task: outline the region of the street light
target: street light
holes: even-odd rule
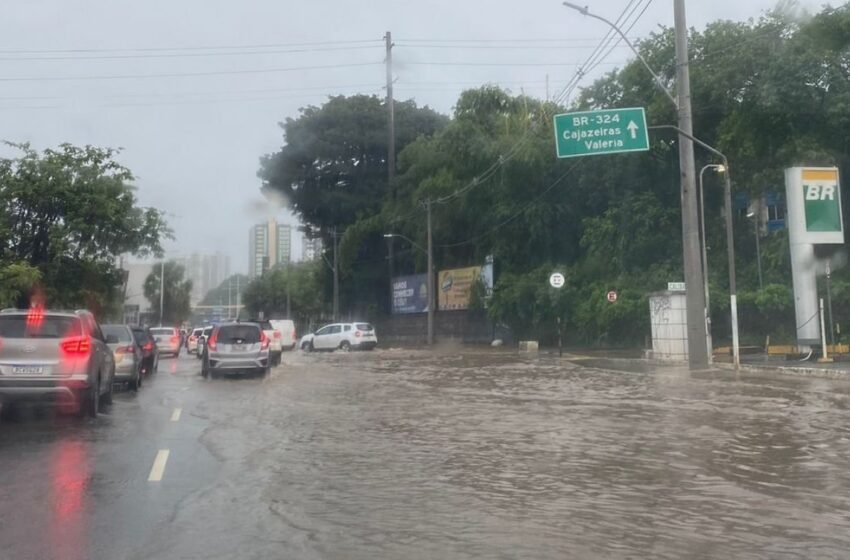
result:
[[[427,311],[427,344],[432,347],[434,338],[434,277],[433,262],[432,245],[430,241],[430,236],[427,250],[408,237],[400,234],[391,233],[382,235],[388,239],[396,237],[403,239],[410,243],[413,247],[426,254],[428,258],[427,283],[428,300]],[[430,203],[429,205],[429,227],[430,225]]]
[[[755,218],[755,236],[757,256],[757,262],[759,286],[759,290],[763,290],[763,277],[761,257],[760,246],[760,203],[756,210],[748,212],[747,218]]]
[[[700,214],[701,241],[702,247],[702,260],[705,298],[705,306],[706,328],[707,346],[709,350],[709,362],[713,362],[713,346],[711,336],[710,304],[707,253],[707,240],[705,228],[704,195],[704,174],[706,170],[712,169],[719,173],[723,173],[727,170],[723,164],[709,164],[702,167],[699,176]]]

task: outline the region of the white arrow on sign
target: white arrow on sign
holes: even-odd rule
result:
[[[627,129],[629,130],[632,139],[636,139],[637,137],[637,131],[639,127],[638,126],[634,121],[630,121],[628,125],[627,124]]]

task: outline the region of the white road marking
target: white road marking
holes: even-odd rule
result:
[[[171,416],[171,420],[172,422],[176,422],[180,420],[181,415],[182,411],[182,408],[175,408]]]
[[[158,451],[148,478],[148,482],[158,482],[162,480],[169,455],[169,449],[162,449]]]

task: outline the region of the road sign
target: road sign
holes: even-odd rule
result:
[[[610,303],[614,303],[618,300],[618,296],[617,292],[612,290],[607,293],[607,301]]]
[[[549,277],[549,282],[552,287],[560,289],[565,285],[565,278],[563,274],[555,272]]]
[[[668,282],[668,288],[667,286],[668,291],[675,292],[686,292],[686,282]]]
[[[640,151],[648,151],[649,141],[644,108],[624,108],[607,110],[577,112],[555,115],[554,121],[557,155],[561,158]]]

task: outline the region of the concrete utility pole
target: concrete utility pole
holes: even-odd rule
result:
[[[683,248],[685,280],[687,288],[686,298],[689,365],[691,369],[708,368],[708,357],[704,314],[705,306],[704,282],[701,261],[701,253],[697,201],[695,160],[693,142],[688,136],[693,135],[688,54],[688,31],[686,23],[685,6],[684,0],[674,0],[675,42],[677,76],[678,112],[678,126],[685,134],[679,136],[680,171],[682,187]],[[735,296],[731,297],[732,305],[736,310]]]
[[[160,297],[160,302],[159,319],[160,317],[159,326],[162,327],[163,325],[164,303],[164,286],[165,264],[165,259],[161,263],[161,274]]]
[[[332,231],[333,239],[333,319],[336,323],[339,319],[339,279],[338,256],[338,251],[337,230],[335,226]]]
[[[428,294],[427,335],[427,343],[430,347],[434,342],[434,320],[436,303],[434,266],[433,255],[432,228],[431,210],[432,202],[430,198],[426,199],[427,221],[427,226],[428,280],[427,284]]]
[[[386,44],[386,84],[387,96],[386,101],[388,113],[388,151],[387,155],[388,171],[388,184],[393,200],[395,197],[394,182],[396,162],[396,151],[394,109],[392,52],[393,45],[391,32],[387,31],[385,36]],[[388,248],[389,252],[388,257],[389,281],[390,285],[389,294],[390,299],[389,312],[392,313],[393,303],[392,283],[394,275],[394,237],[388,237]]]

